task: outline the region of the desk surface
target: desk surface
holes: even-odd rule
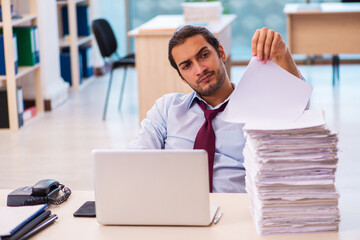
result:
[[[360,12],[360,3],[322,3],[320,4],[313,4],[309,5],[303,4],[286,4],[284,8],[284,13],[289,14],[320,14],[329,13],[327,14],[336,13],[355,13]]]
[[[172,35],[175,30],[181,26],[188,24],[193,24],[201,26],[206,26],[213,34],[218,35],[220,32],[234,21],[237,15],[231,14],[221,15],[219,20],[210,21],[206,23],[200,22],[186,22],[183,15],[159,15],[155,17],[149,21],[134,29],[127,33],[129,36],[133,36],[140,37],[138,36],[159,35]]]
[[[115,236],[122,239],[180,239],[194,239],[199,240],[204,239],[208,240],[215,239],[240,239],[247,240],[251,239],[282,240],[303,240],[320,239],[333,240],[337,239],[344,240],[360,239],[360,226],[359,222],[360,214],[360,208],[358,203],[360,199],[360,194],[356,194],[340,197],[340,203],[341,221],[339,233],[296,234],[286,235],[259,236],[256,232],[248,207],[248,198],[246,194],[210,194],[211,202],[216,203],[222,208],[224,213],[218,224],[207,227],[166,227],[154,226],[150,227],[132,226],[103,226],[97,223],[96,218],[74,218],[72,214],[86,201],[95,199],[92,191],[74,191],[68,201],[58,206],[51,206],[50,209],[59,216],[57,222],[48,228],[36,235],[35,239],[114,239]],[[0,190],[0,206],[6,206],[6,197],[10,190]]]

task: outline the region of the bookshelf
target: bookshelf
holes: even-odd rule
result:
[[[89,14],[88,19],[89,29],[91,25],[91,0],[57,0],[58,12],[59,33],[60,39],[60,51],[64,48],[69,48],[70,50],[71,79],[72,83],[71,89],[76,90],[80,88],[80,76],[79,53],[79,47],[86,44],[93,46],[93,37],[91,33],[89,36],[78,36],[77,21],[77,12],[76,8],[81,5],[89,7],[88,14]],[[62,22],[63,22],[61,8],[67,5],[68,25],[69,32],[68,36],[64,36]],[[83,78],[83,82],[84,82],[90,79]]]
[[[31,21],[37,18],[37,14],[23,14],[21,19],[12,20],[12,26],[15,26],[20,25],[24,23],[28,23],[26,22]],[[0,22],[0,27],[3,27],[3,22]]]
[[[37,64],[36,65],[27,67],[28,66],[18,67],[18,71],[16,75],[15,74],[15,79],[18,79],[36,70],[40,67],[40,65],[39,63]],[[7,79],[7,75],[0,75],[0,81],[6,81]]]
[[[37,116],[44,111],[44,104],[42,90],[42,86],[40,74],[41,63],[30,67],[18,67],[18,72],[15,74],[14,60],[16,57],[13,50],[15,42],[13,40],[13,27],[21,25],[37,25],[37,0],[28,0],[23,2],[22,4],[29,4],[29,12],[25,14],[20,11],[20,15],[24,16],[20,19],[12,20],[11,15],[11,0],[1,0],[2,14],[2,21],[0,26],[3,30],[4,50],[6,75],[0,76],[1,86],[6,86],[7,98],[8,104],[9,126],[10,130],[19,130],[19,124],[17,104],[17,80],[22,77],[30,73],[34,73],[35,100],[35,104]],[[14,4],[14,8],[17,10],[18,5]]]

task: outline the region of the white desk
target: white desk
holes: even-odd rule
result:
[[[162,227],[156,226],[150,227],[128,226],[103,226],[97,223],[96,218],[74,218],[73,214],[85,201],[94,199],[94,194],[90,191],[74,191],[68,201],[58,206],[51,206],[50,209],[59,216],[58,220],[51,226],[36,235],[33,239],[85,239],[89,240],[94,239],[125,239],[129,240],[133,239],[180,240],[200,239],[209,240],[215,239],[224,240],[230,240],[234,239],[243,240],[259,239],[272,240],[336,240],[351,240],[360,239],[360,194],[342,196],[340,200],[341,221],[339,233],[296,234],[288,235],[259,236],[256,232],[248,207],[248,198],[246,194],[211,194],[211,202],[219,204],[223,210],[224,213],[218,224],[207,227]],[[6,206],[6,198],[10,190],[0,190],[0,206]],[[120,205],[121,199],[117,199]]]
[[[168,93],[188,93],[192,91],[190,87],[181,79],[175,69],[172,68],[168,60],[168,43],[175,30],[179,27],[191,23],[186,23],[182,15],[159,15],[137,28],[129,32],[128,35],[135,37],[136,66],[138,77],[139,113],[139,120],[145,119],[147,111],[154,105],[156,99]],[[234,14],[222,15],[220,20],[216,21],[208,22],[206,26],[219,40],[225,50],[227,57],[225,64],[228,73],[230,73],[231,59],[230,53],[231,47],[231,24],[236,17]]]

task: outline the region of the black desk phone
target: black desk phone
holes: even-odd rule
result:
[[[10,193],[7,198],[7,206],[23,206],[28,205],[49,204],[53,204],[57,205],[62,203],[66,201],[71,194],[71,190],[58,182],[58,181],[50,179],[45,179],[40,181],[33,186],[28,186],[19,188]],[[60,197],[58,197],[60,190],[64,194]]]

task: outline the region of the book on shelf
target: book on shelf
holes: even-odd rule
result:
[[[18,86],[17,89],[17,103],[18,115],[18,119],[19,127],[23,126],[24,122],[23,119],[24,105],[23,94],[23,90],[21,86]]]
[[[9,112],[7,96],[7,91],[6,87],[1,87],[0,90],[0,128],[8,128],[10,127],[9,122]],[[22,87],[18,86],[20,87],[17,87],[16,95],[17,99],[17,105],[18,121],[19,127],[23,126],[23,117],[24,107],[23,94]]]
[[[4,38],[2,34],[2,29],[0,29],[1,34],[0,37],[0,75],[6,75],[5,59],[4,42]],[[15,74],[17,74],[18,70],[18,59],[17,40],[17,35],[15,34],[13,34],[13,50],[14,64]]]
[[[80,66],[82,69],[83,77],[88,78],[92,76],[93,76],[93,72],[92,53],[92,47],[89,45],[79,46],[79,54],[83,55],[82,56],[82,66]]]
[[[9,128],[9,119],[8,106],[7,95],[7,91],[5,87],[0,87],[0,128]]]
[[[36,108],[37,107],[33,106],[31,107],[30,107],[24,110],[22,115],[23,117],[23,122],[26,123],[32,119],[36,116]]]

